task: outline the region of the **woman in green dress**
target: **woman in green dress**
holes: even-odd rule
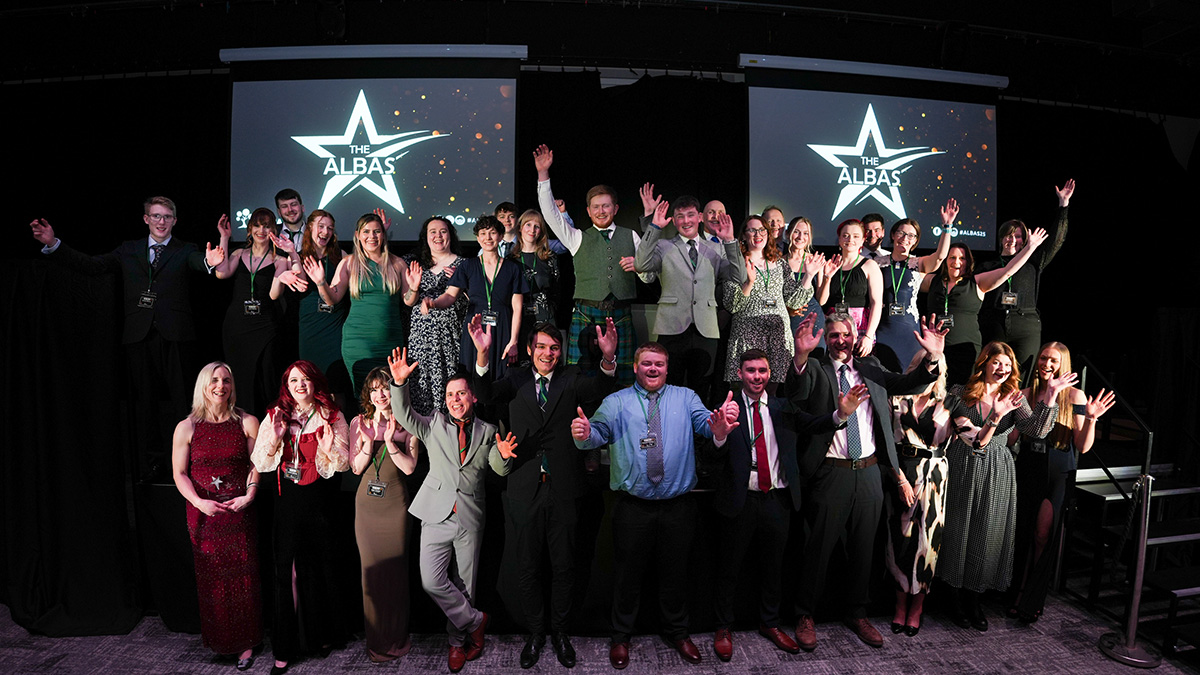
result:
[[[336,304],[327,303],[314,286],[294,295],[299,303],[299,358],[313,362],[325,374],[336,397],[349,391],[351,385],[341,353],[343,328],[349,311],[349,301],[344,297]],[[333,214],[323,210],[315,210],[308,216],[299,251],[307,274],[311,280],[314,273],[326,278],[331,278],[343,258],[343,253],[338,243]]]
[[[327,282],[323,268],[319,265],[306,264],[306,271],[326,304],[335,305],[343,299],[348,291],[351,297],[350,309],[342,330],[341,355],[356,390],[360,389],[366,376],[373,368],[384,366],[392,348],[405,344],[399,297],[407,292],[403,260],[388,251],[386,229],[377,214],[366,214],[359,218],[355,229],[353,254],[346,256],[338,263],[331,282]]]

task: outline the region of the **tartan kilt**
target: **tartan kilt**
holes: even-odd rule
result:
[[[583,360],[582,369],[586,372],[591,371],[598,372],[600,360],[588,354],[585,359],[580,347],[580,336],[584,329],[593,330],[596,325],[604,326],[606,317],[611,316],[618,331],[618,340],[616,356],[617,364],[616,379],[619,385],[624,386],[634,383],[633,360],[638,345],[632,318],[631,309],[627,307],[610,310],[604,310],[576,303],[573,311],[568,333],[567,364],[578,364]]]

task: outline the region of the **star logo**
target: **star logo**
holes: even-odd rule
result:
[[[831,218],[835,218],[849,206],[873,198],[899,219],[907,218],[900,192],[901,176],[911,168],[910,164],[920,158],[946,153],[923,147],[901,148],[890,149],[886,147],[872,105],[868,106],[856,144],[852,146],[809,144],[810,148],[831,165],[840,169],[838,184],[845,184],[840,193]],[[872,141],[878,156],[873,157],[864,155],[868,138]],[[845,162],[841,157],[853,157],[853,166]],[[882,188],[887,188],[886,195]]]
[[[211,483],[217,491],[220,491],[221,487],[221,484],[226,481],[223,481],[219,476],[212,479]]]
[[[382,136],[376,129],[364,91],[360,91],[345,130],[341,135],[321,136],[295,136],[291,138],[317,156],[326,160],[324,175],[334,174],[327,181],[318,208],[323,209],[332,201],[359,188],[367,190],[401,213],[405,212],[394,178],[396,160],[407,154],[410,147],[422,142],[451,135],[422,130]],[[355,144],[355,137],[361,124],[367,143]],[[325,146],[343,149],[343,156],[336,155]]]

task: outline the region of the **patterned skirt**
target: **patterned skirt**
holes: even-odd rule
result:
[[[949,466],[946,457],[929,458],[900,458],[904,473],[913,487],[915,499],[912,507],[902,510],[897,500],[887,500],[889,545],[886,550],[886,563],[889,571],[901,590],[909,594],[928,592],[937,568],[944,528],[946,524],[945,512],[947,487],[949,480]]]

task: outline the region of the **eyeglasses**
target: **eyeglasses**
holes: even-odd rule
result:
[[[745,231],[747,235],[754,236],[761,236],[766,234],[767,230],[763,228],[747,228]]]
[[[176,216],[172,214],[147,214],[149,218],[153,221],[158,222],[172,222],[176,220]]]
[[[916,233],[899,232],[894,235],[897,238],[904,240],[917,240],[918,236]]]

